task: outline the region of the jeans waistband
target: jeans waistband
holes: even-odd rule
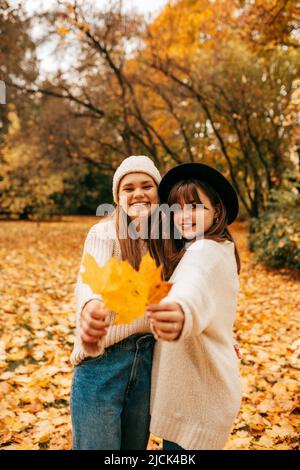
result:
[[[137,344],[142,347],[154,344],[154,338],[152,334],[150,333],[135,333],[108,348],[109,349],[113,348],[114,349],[124,349],[131,350],[135,349]]]

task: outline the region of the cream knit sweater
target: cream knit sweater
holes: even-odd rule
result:
[[[155,346],[152,371],[151,410],[151,420],[150,429],[151,433],[178,444],[188,450],[223,449],[240,408],[242,392],[238,361],[233,345],[233,325],[235,317],[239,284],[233,242],[218,243],[210,240],[199,240],[190,245],[170,279],[174,283],[168,295],[163,301],[174,301],[181,305],[185,314],[184,327],[178,340],[172,342],[158,341]]]
[[[113,256],[121,259],[121,253],[119,244],[116,234],[115,222],[112,216],[94,225],[90,230],[85,241],[82,259],[75,288],[76,310],[76,328],[74,345],[70,360],[73,365],[77,365],[88,356],[95,357],[102,354],[106,348],[118,342],[135,333],[151,332],[149,321],[145,316],[129,324],[119,325],[113,325],[108,328],[108,332],[106,336],[101,338],[96,345],[94,345],[87,350],[80,337],[80,318],[81,312],[85,304],[90,300],[95,298],[100,299],[101,295],[95,295],[87,284],[83,284],[80,274],[83,270],[82,263],[85,253],[90,253],[96,260],[101,267]],[[114,315],[111,311],[111,320]]]

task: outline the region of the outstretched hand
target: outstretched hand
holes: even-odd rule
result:
[[[172,341],[177,339],[180,335],[183,328],[184,322],[184,313],[180,305],[175,302],[162,302],[157,305],[148,305],[146,310],[154,336],[159,340]]]

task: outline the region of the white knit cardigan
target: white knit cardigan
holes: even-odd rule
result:
[[[185,314],[184,327],[178,340],[170,342],[157,341],[155,345],[152,370],[151,411],[151,420],[150,429],[151,433],[178,444],[185,449],[192,450],[223,449],[240,408],[242,391],[238,360],[234,348],[233,327],[236,311],[239,284],[233,243],[229,241],[220,243],[210,240],[198,240],[190,245],[170,279],[174,283],[168,295],[163,301],[176,302],[181,305]]]

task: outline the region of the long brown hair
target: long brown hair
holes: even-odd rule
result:
[[[183,180],[175,184],[170,192],[167,203],[170,206],[179,202],[190,203],[194,201],[198,204],[202,203],[197,189],[202,189],[210,201],[214,209],[217,205],[219,210],[217,221],[204,233],[204,238],[213,240],[217,242],[223,242],[227,240],[234,243],[236,263],[237,263],[237,272],[240,273],[241,265],[239,253],[235,242],[232,235],[229,230],[227,224],[228,217],[226,208],[219,194],[207,183],[194,179]],[[162,265],[163,280],[168,280],[171,276],[185,252],[185,245],[186,241],[182,238],[176,239],[173,235],[176,230],[174,223],[174,216],[171,211],[171,224],[170,231],[171,235],[169,239],[165,239],[161,236],[157,239],[150,239],[150,251],[152,256],[156,261],[157,265]],[[160,236],[161,230],[162,220],[160,216]]]
[[[115,213],[116,221],[116,232],[120,247],[122,260],[127,260],[134,268],[138,270],[140,265],[141,260],[143,255],[149,248],[149,242],[147,234],[150,233],[149,228],[151,221],[151,217],[148,217],[145,222],[145,227],[143,227],[141,237],[135,239],[129,236],[128,230],[131,220],[127,214],[120,205],[117,205]],[[119,235],[125,234],[127,235],[124,239]],[[144,233],[145,238],[142,237]]]

